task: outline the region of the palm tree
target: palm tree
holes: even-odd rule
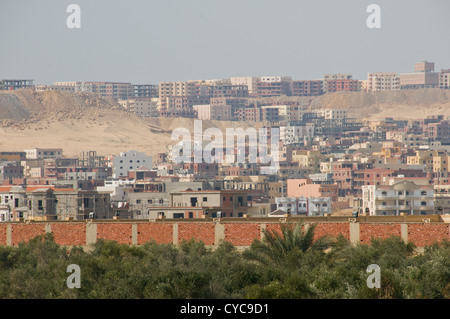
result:
[[[246,257],[260,262],[265,264],[272,263],[277,264],[293,254],[301,254],[311,250],[323,251],[330,246],[331,242],[327,237],[322,237],[314,241],[314,234],[317,224],[312,224],[307,227],[301,222],[294,225],[290,224],[280,224],[281,232],[274,230],[263,230],[264,236],[262,241],[256,240],[253,242],[250,248],[244,252]]]

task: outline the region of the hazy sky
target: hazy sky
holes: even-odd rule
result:
[[[365,79],[368,72],[388,71],[403,73],[414,71],[414,62],[425,60],[435,62],[437,70],[450,67],[450,37],[449,0],[307,0],[128,0],[0,0],[0,79],[13,78],[33,78],[36,84],[49,84],[56,81],[84,80],[89,81],[118,81],[156,84],[161,81],[184,81],[190,79],[212,79],[244,76],[289,75],[296,80],[319,79],[326,73],[352,73],[356,79]],[[66,26],[67,6],[73,2],[81,7],[81,29],[70,29]],[[369,15],[366,11],[367,6],[373,3],[381,7],[381,29],[369,29],[365,23]]]

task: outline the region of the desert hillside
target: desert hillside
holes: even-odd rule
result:
[[[18,151],[34,147],[62,147],[66,156],[75,156],[83,151],[94,150],[103,155],[115,154],[133,149],[152,155],[166,151],[167,145],[171,144],[171,132],[178,127],[186,128],[193,132],[193,119],[141,118],[124,110],[116,101],[103,98],[93,93],[36,92],[29,90],[16,90],[18,91],[0,93],[0,151]],[[343,92],[323,95],[318,97],[288,97],[287,99],[298,102],[306,109],[329,108],[347,108],[349,117],[357,117],[361,119],[375,119],[389,116],[399,119],[414,119],[439,114],[450,116],[450,90],[428,89],[419,90],[391,91],[376,93],[354,92]],[[215,126],[225,131],[225,127],[240,127],[257,126],[258,123],[203,121],[203,128]],[[281,98],[262,98],[257,100],[267,102],[279,100]]]
[[[103,98],[91,93],[70,93],[50,91],[44,92],[35,92],[31,90],[19,90],[12,92],[0,92],[0,151],[23,151],[24,149],[36,147],[46,148],[61,147],[66,156],[77,156],[83,151],[95,150],[101,155],[112,155],[133,149],[153,156],[161,152],[166,152],[167,145],[175,143],[171,140],[171,134],[175,128],[186,128],[193,134],[193,120],[181,118],[172,119],[166,118],[141,118],[123,109],[116,101]],[[248,127],[247,123],[208,121],[203,121],[202,128],[219,127],[224,132],[226,127]]]

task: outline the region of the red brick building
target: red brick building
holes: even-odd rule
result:
[[[305,81],[292,81],[292,86],[291,88],[292,96],[316,96],[324,94],[323,89],[323,81],[321,80],[307,80]]]

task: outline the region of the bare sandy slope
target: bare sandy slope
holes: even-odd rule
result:
[[[92,94],[76,94],[53,92],[34,92],[27,90],[21,90],[10,93],[0,93],[0,120],[4,121],[0,129],[0,151],[22,151],[28,148],[63,148],[65,156],[77,156],[83,151],[95,150],[98,154],[107,155],[114,155],[124,151],[135,150],[151,155],[167,151],[167,146],[176,142],[171,139],[172,131],[177,128],[187,128],[193,139],[194,125],[194,120],[181,118],[174,119],[164,118],[141,118],[125,110],[114,101],[104,99]],[[224,133],[227,127],[248,127],[248,123],[213,121],[202,121],[203,130],[212,127],[219,127]]]
[[[193,119],[174,119],[160,118],[142,119],[130,113],[114,111],[110,112],[100,120],[78,120],[68,119],[50,122],[43,125],[39,123],[28,124],[26,128],[20,129],[13,127],[0,127],[0,151],[21,151],[28,148],[38,147],[43,148],[63,148],[65,156],[77,156],[83,151],[95,150],[98,154],[107,155],[116,155],[123,151],[136,150],[153,156],[159,153],[167,151],[167,146],[176,142],[171,139],[172,131],[176,128],[187,128],[193,135]],[[227,127],[239,127],[244,123],[228,122],[203,121],[203,128],[218,127],[224,132]]]

